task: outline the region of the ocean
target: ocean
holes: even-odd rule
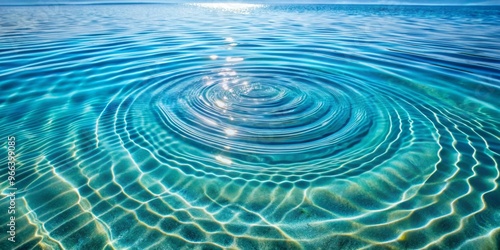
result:
[[[0,220],[2,224],[1,249],[395,249],[496,249],[500,242],[500,6],[446,6],[202,3],[198,4],[116,4],[0,6],[0,135],[2,146],[0,161]]]

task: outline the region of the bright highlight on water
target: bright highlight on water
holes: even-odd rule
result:
[[[0,249],[415,249],[497,249],[500,244],[500,43],[500,7],[459,7],[375,5],[277,5],[230,3],[199,3],[195,4],[157,4],[0,6],[0,136],[5,154],[0,159],[0,212],[2,231]],[[15,136],[15,160],[7,157],[10,136]],[[15,242],[8,240],[8,232],[12,220],[15,224]],[[15,197],[15,219],[8,213],[11,197]],[[9,174],[7,167],[9,161],[16,161],[15,174]],[[9,176],[15,176],[15,186],[7,182]]]

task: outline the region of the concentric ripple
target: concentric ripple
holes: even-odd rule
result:
[[[17,136],[16,243],[0,241],[0,249],[361,249],[372,248],[417,249],[495,249],[500,243],[500,195],[499,47],[498,42],[500,9],[496,7],[398,7],[378,6],[213,4],[159,5],[117,5],[6,7],[0,10],[0,43],[9,45],[0,49],[0,81],[1,137]],[[9,207],[8,185],[2,181],[0,207]],[[8,214],[0,214],[8,222]]]
[[[180,77],[174,81],[164,80],[169,84],[161,84],[161,88],[153,98],[154,106],[158,108],[159,114],[167,129],[173,131],[193,142],[209,145],[211,150],[227,150],[234,154],[245,156],[257,156],[263,162],[268,155],[278,159],[266,159],[273,161],[297,162],[313,158],[320,158],[345,150],[348,146],[356,143],[358,133],[367,133],[371,126],[366,113],[373,113],[362,100],[362,95],[349,87],[338,84],[325,77],[318,79],[308,79],[305,73],[299,71],[272,69],[244,68],[245,75],[240,75],[233,69],[226,68],[219,71],[209,72],[205,76],[189,74],[196,79]]]

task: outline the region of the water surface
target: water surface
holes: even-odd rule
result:
[[[500,97],[500,7],[432,7],[396,6],[215,4],[139,4],[134,5],[24,6],[0,7],[0,137],[15,136],[18,167],[16,171],[17,226],[16,243],[12,244],[2,237],[0,248],[35,249],[222,249],[352,249],[376,247],[386,248],[495,249],[500,243],[499,161]],[[0,172],[2,194],[0,206],[8,208],[7,169]],[[8,213],[1,212],[2,224],[8,221]],[[1,166],[7,166],[7,157],[0,157]]]

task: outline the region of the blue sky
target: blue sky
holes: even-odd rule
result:
[[[59,3],[90,3],[94,2],[99,3],[111,3],[115,2],[119,3],[130,2],[245,2],[252,3],[256,2],[263,3],[331,3],[333,4],[344,3],[372,4],[422,4],[426,5],[433,4],[440,5],[444,4],[453,5],[462,5],[491,4],[500,5],[500,0],[443,0],[439,1],[433,0],[270,0],[217,0],[148,0],[144,1],[138,0],[65,0],[0,0],[0,4],[37,4],[52,3],[50,4]]]

